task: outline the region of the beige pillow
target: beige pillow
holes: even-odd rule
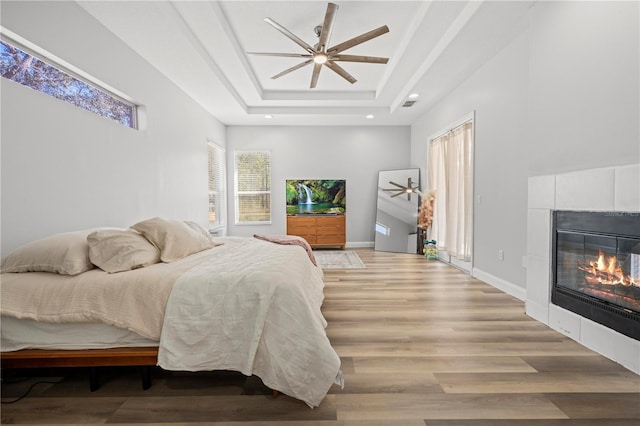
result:
[[[141,233],[153,244],[160,250],[160,259],[164,262],[171,262],[201,251],[207,249],[214,247],[212,240],[182,221],[168,220],[157,217],[134,224],[131,228]]]
[[[89,257],[91,262],[101,269],[109,273],[113,273],[132,270],[158,263],[160,260],[160,254],[158,249],[153,245],[141,234],[133,230],[127,229],[106,229],[93,232],[87,236],[87,240],[89,247]]]
[[[192,221],[185,221],[185,225],[186,224],[195,231],[202,235],[205,239],[206,238],[212,242],[214,246],[222,245],[224,243],[220,242],[216,242],[208,231],[203,227],[197,223]]]
[[[89,258],[89,248],[86,236],[94,230],[92,229],[57,234],[35,241],[26,244],[20,247],[3,259],[0,268],[2,273],[9,272],[17,273],[22,272],[50,272],[67,275],[76,275],[94,268]]]

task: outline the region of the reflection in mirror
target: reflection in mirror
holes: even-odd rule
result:
[[[380,171],[378,176],[377,207],[374,249],[380,251],[411,253],[418,253],[417,220],[419,204],[419,168],[398,170]]]

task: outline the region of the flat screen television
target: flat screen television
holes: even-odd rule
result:
[[[288,179],[286,182],[286,207],[287,215],[293,215],[312,214],[316,215],[325,214],[344,214],[346,211],[346,180],[342,179]]]

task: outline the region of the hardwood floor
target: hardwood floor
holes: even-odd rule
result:
[[[37,384],[25,399],[1,406],[2,423],[63,424],[178,424],[355,426],[548,425],[640,425],[640,377],[524,315],[524,303],[447,265],[416,255],[392,254],[363,249],[357,250],[367,269],[325,271],[326,295],[323,311],[329,325],[326,332],[342,361],[345,389],[334,386],[319,408],[309,409],[305,404],[284,395],[274,399],[258,378],[231,372],[169,372],[153,369],[153,387],[143,392],[137,368],[106,368],[101,371],[102,387],[94,393],[88,390],[88,372],[82,369],[61,370],[3,371],[2,402],[13,400],[39,380],[61,382]]]

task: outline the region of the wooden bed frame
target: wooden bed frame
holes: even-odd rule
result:
[[[90,372],[90,390],[95,392],[100,386],[98,372],[98,367],[115,366],[141,366],[142,386],[146,391],[151,385],[151,367],[157,365],[158,347],[125,347],[123,348],[71,350],[53,350],[31,349],[0,353],[1,368],[39,368],[62,367],[88,367]]]
[[[41,368],[64,367],[88,367],[90,374],[90,392],[96,391],[100,386],[98,372],[98,367],[121,366],[141,366],[142,390],[150,389],[151,383],[151,367],[157,366],[158,347],[123,347],[123,348],[68,350],[25,349],[11,352],[0,352],[1,368]],[[272,390],[272,396],[276,399],[280,393],[276,390]]]

